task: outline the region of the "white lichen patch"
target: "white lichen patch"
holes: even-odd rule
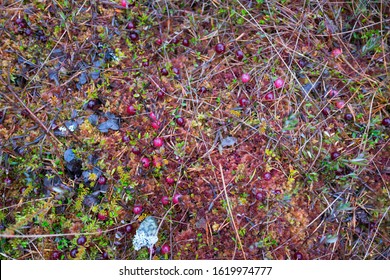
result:
[[[158,241],[157,232],[158,226],[156,221],[154,217],[149,216],[142,222],[140,226],[137,230],[133,240],[133,245],[135,250],[139,250],[143,247],[152,248],[154,244]]]

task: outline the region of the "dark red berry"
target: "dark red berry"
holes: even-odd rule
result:
[[[169,204],[169,200],[168,196],[163,196],[161,199],[161,203],[164,205],[168,205]]]
[[[158,38],[156,41],[157,46],[158,45],[162,45],[163,42],[161,38]]]
[[[303,260],[303,256],[302,253],[298,252],[297,251],[294,255],[294,259],[297,260]]]
[[[385,126],[386,126],[390,127],[390,118],[384,118],[382,121],[382,125]]]
[[[132,229],[132,225],[126,225],[125,228],[125,232],[127,233],[131,233],[133,228]]]
[[[188,39],[185,38],[185,40],[184,38],[182,42],[183,46],[188,47],[189,47],[190,43]]]
[[[180,74],[180,70],[178,68],[174,67],[172,69],[173,73],[176,73],[174,74],[179,75]]]
[[[150,160],[147,158],[145,157],[141,159],[141,162],[144,168],[148,168],[150,165]]]
[[[155,138],[153,141],[153,146],[156,148],[162,147],[164,142],[163,139],[164,138],[157,137],[159,138]]]
[[[78,253],[78,250],[79,249],[75,248],[70,251],[70,255],[72,258],[76,258]]]
[[[141,214],[143,210],[142,206],[138,205],[137,205],[133,207],[133,212],[136,216],[137,215]]]
[[[215,51],[219,54],[220,54],[224,53],[226,49],[224,44],[220,43],[218,43],[215,47]]]
[[[52,252],[52,258],[51,256],[52,260],[59,260],[61,256],[61,252],[57,251],[53,251],[55,252]]]
[[[236,59],[240,61],[242,61],[244,57],[244,53],[240,50],[237,50],[235,54],[236,55]]]
[[[133,105],[129,105],[126,110],[127,114],[131,116],[136,114],[136,110],[134,106]]]
[[[331,111],[329,107],[324,107],[321,112],[322,112],[322,113],[325,117],[329,115]]]
[[[164,244],[161,248],[161,253],[164,254],[164,255],[169,253],[170,251],[170,246],[166,244]]]
[[[136,27],[134,22],[133,21],[129,21],[126,26],[126,29],[133,30],[131,29],[135,29],[135,27]]]
[[[274,189],[274,194],[277,195],[281,194],[283,192],[281,190],[277,189],[275,191]]]
[[[131,148],[133,149],[131,150],[133,154],[138,155],[140,155],[141,152],[139,148],[135,146]]]
[[[243,97],[238,100],[238,101],[241,107],[245,107],[249,105],[250,103],[250,101],[245,97]]]
[[[105,260],[109,259],[109,254],[108,253],[104,251],[102,255],[102,258]]]
[[[148,67],[149,65],[149,61],[148,60],[144,60],[142,63],[143,68],[144,67]]]
[[[353,119],[353,115],[351,113],[347,113],[344,115],[344,119],[347,121],[352,121]]]
[[[263,175],[263,179],[267,181],[271,180],[272,178],[272,176],[270,172],[265,172]]]
[[[331,155],[331,159],[334,160],[335,160],[340,157],[341,154],[339,152],[335,151],[336,152],[332,152]]]
[[[207,91],[206,87],[202,86],[199,88],[199,93],[203,93],[202,94],[206,92]]]
[[[166,68],[162,68],[161,70],[161,74],[164,76],[167,76],[169,73],[167,69]]]
[[[164,91],[159,91],[157,92],[157,96],[159,99],[163,99],[165,95]]]
[[[263,201],[266,197],[266,193],[261,191],[261,192],[256,193],[256,199],[260,201]]]
[[[272,101],[276,98],[275,97],[273,92],[271,92],[267,93],[264,97],[264,100],[267,101]]]
[[[129,36],[132,41],[136,41],[140,38],[139,37],[138,33],[134,32],[131,32]]]
[[[173,38],[172,38],[171,42],[172,44],[176,44],[180,41],[179,40],[177,36]]]
[[[105,176],[101,175],[98,179],[98,184],[103,185],[105,184],[107,180]]]
[[[174,179],[170,177],[166,177],[166,182],[168,185],[172,185],[176,182],[175,181]]]
[[[18,24],[19,27],[25,29],[23,28],[27,28],[28,25],[25,19],[19,18],[18,17],[15,21],[17,25]]]
[[[108,216],[107,217],[107,212],[105,211],[103,212],[99,212],[97,216],[98,220],[103,221],[107,220]]]
[[[185,125],[185,121],[184,118],[180,117],[177,117],[179,118],[175,118],[177,119],[175,120],[177,125],[183,127]]]
[[[130,139],[129,136],[125,135],[123,135],[122,138],[122,142],[127,143],[131,140]]]
[[[85,244],[87,240],[85,236],[83,235],[81,236],[77,239],[77,244],[81,246]]]
[[[179,203],[182,196],[181,194],[175,194],[172,199],[172,201],[174,204],[178,204]]]

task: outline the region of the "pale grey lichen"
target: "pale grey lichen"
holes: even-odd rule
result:
[[[158,226],[156,221],[154,217],[149,216],[142,222],[140,226],[137,230],[133,240],[133,245],[135,250],[139,250],[143,247],[152,248],[154,244],[158,241],[157,232]]]

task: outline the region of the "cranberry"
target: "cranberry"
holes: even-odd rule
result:
[[[150,165],[150,160],[147,158],[145,157],[141,159],[141,162],[144,168],[148,168]]]
[[[28,25],[25,19],[19,18],[18,17],[15,21],[17,25],[18,24],[19,27],[25,29],[23,28],[27,28]]]
[[[72,258],[76,258],[78,253],[78,250],[79,249],[75,248],[70,251],[70,255]]]
[[[102,255],[102,258],[105,260],[109,259],[109,256],[107,252],[105,250]]]
[[[4,183],[8,185],[10,185],[12,183],[12,179],[8,177],[4,179]]]
[[[149,116],[152,121],[157,121],[157,117],[156,116],[152,111],[151,113],[150,111]]]
[[[169,204],[169,200],[168,196],[163,196],[160,201],[161,201],[161,202],[164,206]]]
[[[272,178],[272,176],[270,172],[265,172],[263,175],[263,179],[267,181],[271,180]]]
[[[123,135],[122,138],[122,142],[127,143],[131,140],[130,139],[128,135]]]
[[[161,74],[164,76],[167,76],[169,73],[167,69],[166,68],[162,68],[161,70]]]
[[[151,126],[156,130],[158,130],[160,128],[160,124],[157,120],[157,122],[152,122]]]
[[[89,102],[88,100],[87,107],[87,108],[93,110],[98,104],[97,100],[90,100]]]
[[[105,184],[107,180],[105,176],[101,175],[98,179],[98,184],[103,185]]]
[[[162,147],[164,142],[163,139],[164,138],[157,137],[159,138],[155,138],[153,141],[153,146],[156,148]]]
[[[351,113],[347,113],[344,115],[344,119],[347,121],[352,121],[353,119],[353,115]]]
[[[161,38],[158,38],[156,41],[157,46],[158,45],[162,45],[163,42]]]
[[[302,253],[298,252],[295,252],[294,257],[295,260],[303,260],[303,256]]]
[[[236,54],[236,59],[240,61],[242,61],[244,57],[244,53],[240,50],[238,50],[237,52],[236,50],[235,56]]]
[[[249,74],[245,73],[243,75],[242,73],[241,79],[243,83],[248,83],[249,82],[251,77],[250,76]]]
[[[32,31],[30,28],[26,28],[25,31],[25,35],[30,36],[31,36],[33,32]]]
[[[382,125],[385,126],[386,126],[390,127],[390,118],[384,118],[382,121]]]
[[[275,191],[274,189],[274,194],[277,195],[281,194],[283,192],[281,190],[277,189]]]
[[[122,7],[127,8],[128,7],[128,3],[127,0],[121,0],[121,5]]]
[[[108,217],[107,216],[107,212],[105,211],[103,212],[99,212],[97,216],[98,220],[102,221],[106,221]]]
[[[331,155],[331,159],[334,160],[335,160],[340,157],[341,154],[339,152],[335,151],[336,152],[332,152]]]
[[[149,61],[148,60],[144,60],[142,63],[143,68],[144,67],[148,67],[149,65]]]
[[[336,106],[339,110],[340,109],[344,108],[345,104],[346,103],[342,100],[336,102]]]
[[[135,146],[133,146],[131,152],[132,150],[132,153],[136,155],[140,155],[141,152],[139,148]]]
[[[133,207],[133,212],[136,216],[137,215],[141,214],[143,210],[142,206],[138,205],[137,205]]]
[[[333,57],[337,57],[342,54],[342,50],[340,48],[336,48],[332,50],[331,54]]]
[[[135,115],[136,114],[136,110],[134,106],[133,105],[129,105],[126,110],[127,114],[131,116]]]
[[[175,121],[177,125],[183,127],[185,125],[185,121],[184,118],[180,117],[177,117]]]
[[[174,67],[172,69],[173,73],[176,73],[174,74],[179,75],[180,74],[180,70],[178,68]]]
[[[136,28],[134,27],[136,27],[134,22],[133,21],[129,21],[126,26],[126,29],[131,29],[129,30],[134,29]]]
[[[53,251],[55,252],[52,252],[52,258],[51,256],[52,260],[59,260],[61,256],[61,252],[57,251]]]
[[[263,191],[256,193],[256,199],[260,201],[263,201],[266,197],[266,196],[265,192],[261,192]]]
[[[218,43],[215,47],[215,51],[219,54],[220,54],[224,53],[226,49],[224,44],[220,43]]]
[[[77,244],[81,246],[85,244],[87,240],[85,236],[83,235],[81,236],[77,239]]]
[[[166,244],[164,244],[161,248],[161,253],[164,254],[164,255],[169,253],[170,251],[170,246]]]
[[[275,97],[273,92],[271,92],[267,93],[264,97],[264,100],[267,101],[271,101],[275,100]]]
[[[172,38],[171,42],[172,44],[176,44],[180,41],[179,40],[177,36],[173,38]]]
[[[321,112],[322,112],[322,113],[325,117],[329,115],[331,111],[329,107],[324,107]]]
[[[206,87],[202,86],[199,88],[199,93],[203,93],[202,94],[206,92],[207,91]]]
[[[280,78],[279,78],[275,80],[274,83],[275,88],[279,88],[283,87],[284,83],[284,80]]]
[[[126,225],[125,228],[125,232],[127,233],[131,233],[132,231],[132,225]]]
[[[169,185],[173,185],[175,182],[175,180],[174,179],[170,177],[166,177],[166,179],[165,179],[167,184]]]
[[[140,38],[139,37],[138,33],[134,32],[131,32],[129,36],[132,41],[136,41]]]
[[[329,90],[329,91],[327,95],[329,98],[332,98],[338,95],[339,92],[337,90],[333,89]]]
[[[165,95],[164,91],[159,91],[157,92],[157,96],[159,99],[163,99]]]
[[[172,201],[174,204],[178,204],[179,203],[182,196],[181,194],[175,194],[172,199]]]
[[[238,101],[241,107],[245,107],[249,105],[250,103],[250,102],[247,98],[243,97],[238,100]]]
[[[185,40],[184,38],[182,42],[183,46],[188,47],[189,47],[190,43],[188,39],[185,38]]]

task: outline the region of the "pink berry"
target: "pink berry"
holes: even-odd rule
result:
[[[342,50],[340,48],[336,48],[332,50],[331,54],[333,57],[337,57],[342,54]]]
[[[98,184],[103,185],[105,184],[107,180],[105,176],[101,175],[98,179]]]
[[[340,109],[344,108],[345,104],[346,103],[342,100],[336,102],[336,106],[339,110]]]
[[[181,194],[175,194],[172,199],[172,201],[174,204],[178,204],[179,203],[182,196]]]
[[[244,73],[243,75],[242,73],[241,79],[243,83],[248,83],[250,80],[250,75],[246,73]]]
[[[247,98],[243,97],[238,100],[238,101],[241,107],[245,107],[249,105],[250,103],[250,102]]]
[[[133,105],[129,105],[126,110],[127,114],[131,116],[135,115],[136,114],[136,110],[134,106]]]
[[[172,185],[176,182],[175,181],[174,179],[170,177],[166,177],[166,182],[168,185]]]
[[[284,80],[280,78],[279,78],[274,81],[274,85],[276,88],[280,88],[283,87],[284,83]]]
[[[271,92],[267,93],[264,97],[264,100],[267,101],[272,101],[276,98],[275,97],[273,92]]]
[[[263,175],[263,179],[267,181],[271,180],[272,178],[272,176],[270,172],[265,172]]]
[[[163,196],[161,199],[161,203],[165,206],[169,204],[169,200],[168,196]]]
[[[149,116],[152,121],[157,121],[157,117],[156,116],[152,111],[151,113],[150,111]]]
[[[157,120],[156,122],[152,122],[151,126],[156,130],[158,130],[160,128],[160,124]]]
[[[164,244],[161,248],[161,253],[164,254],[164,255],[169,253],[170,251],[170,246],[166,244]]]
[[[153,141],[153,144],[155,148],[159,148],[159,147],[163,146],[163,138],[157,137],[159,138],[155,138]]]
[[[133,208],[133,213],[136,215],[141,214],[143,210],[142,206],[138,205],[135,205]]]
[[[127,0],[121,0],[121,5],[122,7],[127,8],[128,7],[128,3]]]
[[[144,168],[148,168],[149,167],[151,162],[150,161],[148,158],[144,157],[141,159],[141,162]]]
[[[333,89],[329,90],[328,94],[327,94],[329,98],[332,98],[338,95],[339,92],[337,90]]]

